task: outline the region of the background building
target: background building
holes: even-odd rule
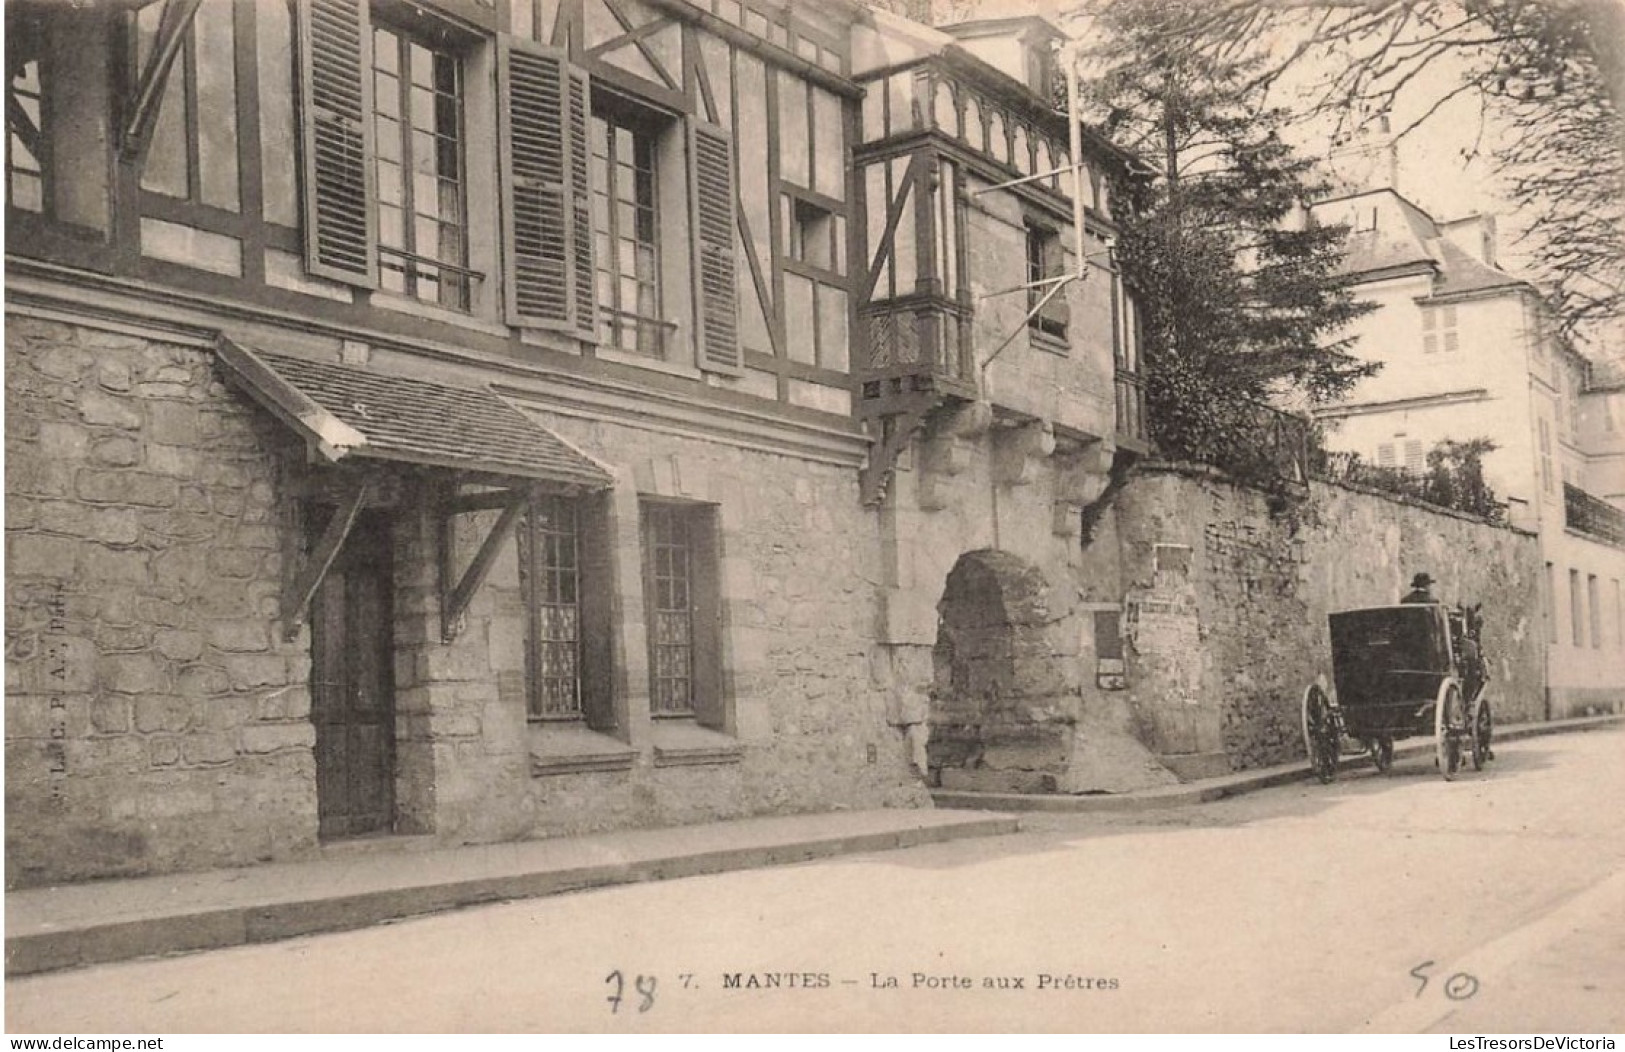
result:
[[[1450,222],[1438,222],[1390,187],[1322,201],[1313,210],[1317,220],[1351,225],[1347,270],[1362,295],[1380,308],[1354,324],[1358,355],[1384,364],[1339,404],[1316,413],[1327,426],[1327,447],[1359,455],[1366,463],[1422,474],[1428,451],[1442,440],[1492,439],[1498,447],[1484,458],[1485,475],[1516,526],[1539,534],[1546,575],[1544,602],[1550,712],[1555,716],[1618,710],[1625,702],[1625,630],[1619,596],[1625,565],[1625,502],[1618,502],[1619,442],[1607,424],[1619,410],[1617,384],[1596,378],[1587,361],[1558,336],[1535,287],[1497,267],[1495,218],[1477,215]],[[1449,594],[1445,598],[1476,602],[1476,596]]]

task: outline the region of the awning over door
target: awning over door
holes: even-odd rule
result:
[[[296,430],[331,461],[351,457],[375,458],[491,475],[537,480],[584,490],[605,490],[615,483],[610,472],[487,388],[462,386],[247,348],[222,337],[217,341],[217,356],[251,396]]]

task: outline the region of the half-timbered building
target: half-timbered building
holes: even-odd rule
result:
[[[1113,194],[1134,161],[1066,121],[1051,101],[1054,32],[1033,19],[931,30],[851,4],[736,0],[14,0],[6,6],[7,866],[12,885],[297,858],[358,837],[458,844],[781,811],[924,803],[927,777],[1077,787],[1092,776],[1072,728],[1095,693],[1122,686],[1114,563],[1084,545],[1113,463],[1140,449],[1133,306],[1111,263]]]

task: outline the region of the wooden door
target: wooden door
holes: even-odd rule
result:
[[[392,574],[388,523],[380,513],[368,512],[358,519],[312,602],[312,717],[316,730],[315,753],[320,837],[330,839],[391,832],[394,824],[394,713],[392,671]]]

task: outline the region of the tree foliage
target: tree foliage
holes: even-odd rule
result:
[[[1293,222],[1304,202],[1325,190],[1311,160],[1295,154],[1280,135],[1288,113],[1265,105],[1255,62],[1181,45],[1204,13],[1202,0],[1089,0],[1097,44],[1084,58],[1094,67],[1084,93],[1104,133],[1155,163],[1156,178],[1122,189],[1134,195],[1133,209],[1120,210],[1117,258],[1141,306],[1147,416],[1154,440],[1163,454],[1236,466],[1255,458],[1259,404],[1287,400],[1323,403],[1337,397],[1375,367],[1358,360],[1340,329],[1367,310],[1338,277],[1346,228]]]
[[[1334,481],[1350,482],[1421,500],[1476,516],[1492,523],[1505,523],[1507,506],[1499,499],[1484,477],[1483,458],[1498,447],[1492,439],[1482,437],[1465,441],[1443,440],[1426,454],[1426,470],[1418,473],[1399,468],[1370,464],[1354,453],[1322,453],[1316,474]]]
[[[1209,0],[1184,24],[1180,38],[1166,44],[1215,61],[1248,64],[1253,88],[1292,80],[1300,117],[1327,116],[1345,124],[1389,111],[1431,73],[1447,66],[1455,81],[1394,131],[1398,138],[1434,130],[1433,120],[1457,96],[1483,100],[1491,133],[1475,148],[1488,152],[1527,231],[1526,247],[1565,333],[1608,342],[1607,332],[1625,316],[1625,5],[1611,0]]]

